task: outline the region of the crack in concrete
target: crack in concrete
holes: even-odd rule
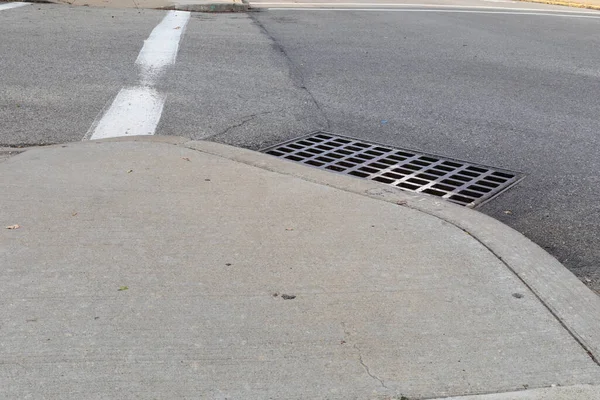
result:
[[[353,345],[354,349],[356,349],[358,353],[358,358],[360,363],[364,369],[367,374],[372,378],[376,380],[380,383],[383,388],[388,389],[389,389],[385,384],[384,380],[383,380],[371,372],[370,369],[366,363],[364,362],[360,348],[355,344]]]
[[[361,351],[357,344],[353,344],[353,348],[356,350],[358,357],[359,362],[365,371],[370,377],[379,382],[382,387],[389,390],[389,388],[385,384],[384,380],[380,378],[376,375],[372,373],[368,365],[364,361]],[[345,341],[348,342],[350,339],[351,334],[347,329],[345,323],[341,321],[341,324],[344,334]]]

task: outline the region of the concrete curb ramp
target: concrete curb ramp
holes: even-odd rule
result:
[[[82,142],[27,150],[0,163],[0,224],[0,290],[0,398],[92,399],[109,398],[326,399],[432,399],[471,395],[463,400],[592,400],[598,396],[600,373],[598,362],[600,299],[546,252],[507,226],[480,213],[433,198],[395,190],[379,184],[314,169],[255,152],[210,142],[154,136]]]
[[[525,283],[559,320],[563,322],[571,332],[591,354],[596,361],[600,360],[600,298],[580,281],[576,276],[540,247],[518,232],[496,220],[476,211],[428,196],[419,195],[369,182],[329,173],[284,161],[258,153],[211,142],[192,142],[183,143],[184,146],[281,173],[320,183],[392,203],[406,203],[406,206],[449,222],[471,235],[492,252]]]

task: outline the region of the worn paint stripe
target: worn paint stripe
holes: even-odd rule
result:
[[[124,136],[145,135],[153,135],[160,120],[164,106],[166,95],[160,93],[152,87],[164,69],[175,62],[181,36],[190,17],[190,12],[170,11],[158,25],[154,28],[139,54],[136,63],[140,68],[140,86],[122,89],[107,109],[101,113],[86,134],[84,139],[99,139]]]
[[[568,13],[579,14],[583,14],[600,15],[600,12],[590,10],[586,11],[582,10],[561,10],[557,9],[517,7],[466,5],[423,4],[417,3],[395,3],[385,4],[355,3],[294,3],[262,2],[254,2],[250,3],[256,7],[263,6],[271,10],[308,10],[312,9],[370,11],[378,11],[401,10],[414,8],[455,9],[490,10],[511,11],[527,11],[549,13],[570,14]]]
[[[122,88],[108,109],[96,123],[90,128],[89,137],[91,140],[123,136],[146,135],[153,135],[160,120],[166,96],[162,95],[156,90],[150,87],[136,87],[132,88]]]
[[[468,10],[429,9],[405,9],[359,8],[286,8],[269,8],[270,11],[299,11],[312,12],[325,11],[329,12],[334,11],[346,11],[377,12],[413,12],[448,13],[462,13],[496,15],[520,15],[545,16],[575,18],[581,18],[600,19],[600,13],[596,15],[587,15],[565,14],[546,12],[516,12]]]
[[[24,6],[31,4],[32,3],[16,2],[10,2],[12,3],[0,4],[0,11],[10,9],[16,8]]]
[[[144,44],[137,58],[136,63],[141,69],[141,80],[143,85],[153,84],[167,66],[175,63],[181,37],[190,17],[190,12],[174,11],[170,11],[158,25],[154,29]]]

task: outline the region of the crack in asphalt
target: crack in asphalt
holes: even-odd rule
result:
[[[267,29],[254,15],[248,14],[249,16],[259,28],[271,41],[276,50],[278,50],[284,57],[290,70],[290,75],[296,86],[306,92],[314,105],[325,122],[324,130],[331,130],[331,123],[322,107],[318,102],[312,92],[307,87],[303,76],[298,67],[294,63],[284,47],[279,42]]]
[[[224,130],[220,132],[203,138],[202,140],[206,140],[213,139],[217,137],[221,136],[236,128],[240,127],[249,122],[260,116],[269,114],[276,113],[283,111],[283,107],[282,109],[260,112],[243,116],[241,117],[242,121],[228,127]]]

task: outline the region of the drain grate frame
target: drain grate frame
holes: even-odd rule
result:
[[[396,147],[322,131],[317,131],[304,136],[265,148],[261,152],[284,159],[321,169],[378,182],[412,192],[428,194],[471,208],[479,207],[515,185],[526,176],[522,173],[403,148]]]

